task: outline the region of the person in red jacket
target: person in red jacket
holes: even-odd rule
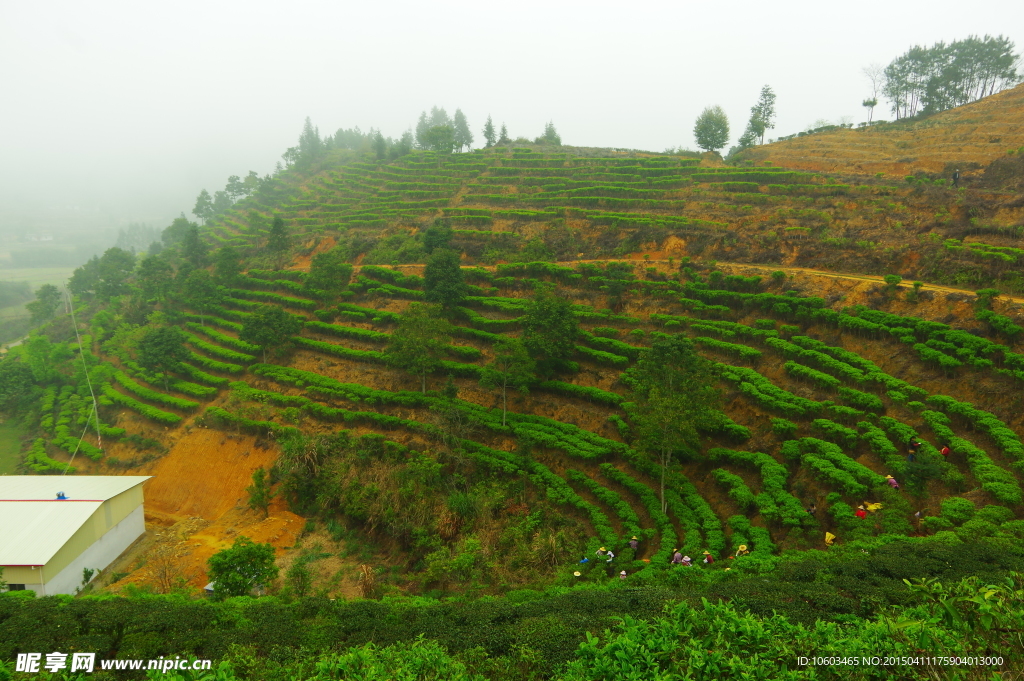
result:
[[[703,553],[704,557],[704,561],[702,561],[706,564],[710,564],[714,563],[714,559],[712,555],[711,555],[709,551],[705,550]]]
[[[940,452],[944,458],[949,456],[951,452],[951,451],[948,445],[943,445],[943,446],[940,451]]]
[[[859,506],[855,514],[857,518],[863,519],[867,517],[867,512],[863,505]]]

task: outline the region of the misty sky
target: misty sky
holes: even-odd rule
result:
[[[777,126],[768,136],[791,134],[819,119],[867,120],[860,103],[871,92],[860,68],[872,62],[887,63],[910,46],[986,33],[1007,35],[1024,50],[1024,2],[996,1],[731,2],[331,2],[59,2],[0,2],[0,231],[57,219],[115,227],[136,220],[159,226],[182,210],[189,212],[200,189],[220,190],[230,174],[270,173],[284,149],[295,144],[306,115],[327,135],[340,127],[377,127],[392,137],[413,125],[420,111],[434,105],[464,109],[477,138],[488,112],[514,136],[536,137],[552,119],[566,144],[663,150],[675,146],[693,147],[692,122],[705,106],[718,103],[728,112],[735,142],[764,83],[777,92]],[[875,117],[889,118],[885,101]]]

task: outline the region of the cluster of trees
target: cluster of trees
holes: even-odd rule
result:
[[[1021,75],[1018,69],[1020,58],[1015,52],[1015,45],[1008,37],[986,35],[982,37],[973,36],[949,43],[939,42],[930,47],[914,46],[883,69],[868,67],[865,71],[872,83],[873,96],[864,102],[865,107],[872,108],[877,102],[878,89],[891,102],[892,112],[898,120],[920,113],[933,113],[972,102],[1018,83]]]
[[[269,175],[262,178],[254,171],[250,171],[244,179],[236,175],[230,176],[224,190],[216,191],[212,196],[204,187],[198,196],[192,212],[206,224],[229,209],[240,199],[252,195],[273,180]]]
[[[489,148],[498,144],[502,145],[512,143],[508,135],[506,123],[502,122],[500,130],[500,134],[496,132],[491,116],[489,114],[482,132],[485,142],[485,148]]]
[[[454,117],[450,117],[444,109],[434,106],[429,114],[425,111],[421,113],[415,129],[415,137],[418,148],[445,153],[450,153],[470,148],[474,140],[467,118],[460,109],[456,109]]]
[[[695,122],[693,134],[698,146],[707,151],[717,151],[727,145],[730,134],[729,118],[720,106],[716,105],[704,109]],[[742,149],[764,141],[764,135],[767,130],[774,128],[776,95],[769,85],[764,85],[757,101],[751,109],[751,115],[744,132],[738,141],[738,148]]]
[[[765,85],[762,89],[757,102],[751,109],[751,114],[746,128],[738,143],[741,148],[752,147],[755,141],[763,145],[765,131],[774,128],[776,95],[769,85]]]

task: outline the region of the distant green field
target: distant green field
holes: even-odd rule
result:
[[[9,475],[13,474],[20,459],[19,454],[23,430],[11,422],[0,423],[0,475]]]
[[[69,267],[41,267],[39,268],[26,268],[0,269],[0,281],[15,282],[28,282],[33,291],[42,285],[49,283],[59,286],[70,278],[75,268]],[[12,341],[28,331],[28,313],[23,304],[0,308],[0,342]]]
[[[34,290],[43,284],[48,283],[59,285],[71,277],[75,268],[71,267],[41,267],[39,268],[26,268],[0,269],[0,280],[15,282],[28,282]]]

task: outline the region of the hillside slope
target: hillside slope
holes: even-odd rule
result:
[[[316,585],[335,595],[355,593],[356,554],[384,590],[491,592],[573,578],[602,580],[612,568],[591,559],[601,546],[614,548],[626,573],[663,570],[673,551],[729,555],[745,544],[754,554],[735,560],[736,568],[766,569],[782,549],[823,547],[826,530],[846,541],[883,542],[885,535],[1012,538],[1021,535],[1024,350],[1021,307],[993,290],[976,294],[934,285],[995,285],[1014,293],[1024,289],[1019,271],[1021,210],[1010,193],[805,172],[774,166],[732,168],[678,156],[572,153],[547,148],[497,149],[445,156],[421,152],[389,161],[336,151],[302,173],[293,168],[191,236],[168,232],[167,247],[111,288],[102,265],[79,297],[83,354],[65,317],[4,360],[3,375],[31,375],[20,415],[35,433],[25,446],[27,468],[60,473],[72,451],[79,472],[156,474],[148,489],[151,524],[175,533],[175,568],[198,587],[205,558],[243,532],[275,544],[284,565],[327,560]],[[681,453],[669,472],[665,510],[659,497],[661,467],[634,442],[621,375],[651,346],[677,333],[689,338],[716,370],[725,416],[703,433],[699,452]],[[518,338],[544,284],[572,303],[570,316],[579,328],[567,370],[509,397],[509,413],[479,379],[504,338]],[[384,351],[430,288],[422,268],[432,248],[457,251],[469,295],[445,314],[452,327],[439,363],[423,378],[393,368]],[[174,329],[184,343],[183,359],[161,373],[144,364],[141,342],[157,329]],[[271,309],[298,329],[267,348],[253,344],[244,333]],[[268,469],[277,499],[263,514],[245,508],[253,470]],[[115,572],[123,583],[154,583],[144,553]],[[92,404],[83,361],[100,397],[104,450],[89,428]],[[890,273],[927,281],[930,287],[856,277]],[[884,505],[865,520],[852,510],[867,500]],[[908,494],[889,489],[886,474],[898,478]],[[924,441],[910,457],[911,435]]]
[[[866,175],[882,174],[899,178],[920,172],[949,174],[955,167],[969,175],[1004,155],[1007,150],[1024,147],[1024,84],[972,103],[907,123],[895,122],[864,128],[817,133],[777,142],[742,152],[745,159],[806,171]]]

